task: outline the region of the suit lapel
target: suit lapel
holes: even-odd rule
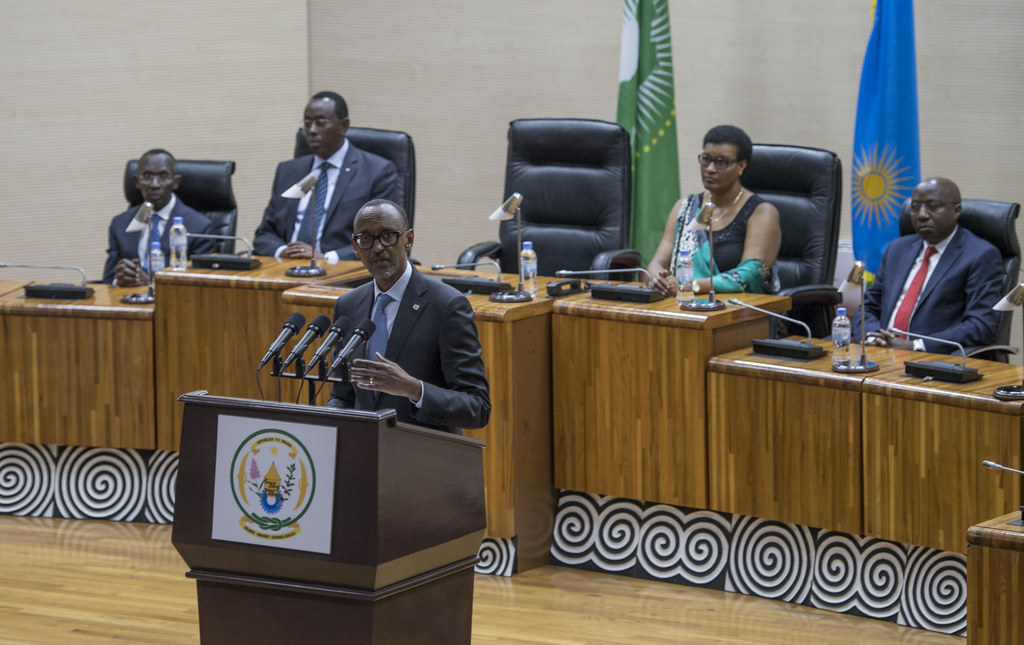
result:
[[[331,197],[331,201],[327,208],[327,212],[324,221],[329,222],[336,212],[342,195],[351,183],[358,170],[361,157],[354,145],[351,144],[345,158],[344,162],[339,170],[338,179]]]
[[[427,291],[423,276],[414,268],[409,283],[400,305],[388,342],[386,356],[390,360],[395,360],[402,352],[410,334],[428,304]]]
[[[940,254],[938,262],[935,269],[929,278],[921,294],[918,299],[916,309],[919,309],[933,291],[936,285],[941,284],[947,274],[954,263],[956,263],[963,249],[963,238],[962,229],[958,228],[957,232],[944,251]]]
[[[895,309],[898,300],[913,264],[917,256],[921,253],[920,238],[914,233],[914,243],[903,253],[899,254],[895,267],[894,276],[897,281],[887,292],[883,309],[883,315],[882,320],[883,324],[887,324]]]

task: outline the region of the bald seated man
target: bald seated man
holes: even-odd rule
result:
[[[893,328],[957,342],[968,348],[984,347],[995,342],[1000,313],[991,309],[1001,298],[1003,267],[1001,253],[992,245],[957,224],[962,209],[960,191],[953,181],[939,176],[923,180],[914,188],[911,198],[911,220],[916,234],[903,236],[889,243],[872,286],[866,293],[864,302],[866,343],[936,353],[959,352],[955,346],[930,340],[918,339],[887,331]],[[860,338],[860,311],[853,316],[853,338]]]

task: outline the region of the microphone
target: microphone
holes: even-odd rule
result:
[[[252,249],[251,244],[247,238],[241,236],[197,233],[187,233],[188,238],[216,239],[219,240],[232,240],[241,241],[247,249],[239,256],[243,257],[252,257]]]
[[[983,466],[992,469],[1003,470],[1019,474],[1024,475],[1024,471],[1011,468],[996,463],[989,460],[984,460],[982,463]]]
[[[441,281],[465,293],[489,294],[498,291],[512,290],[512,285],[501,281],[501,269],[499,263],[493,260],[445,265],[433,265],[431,270],[436,271],[447,269],[461,269],[479,266],[492,266],[496,271],[496,276],[493,281],[488,279],[471,277],[443,277]]]
[[[654,302],[665,297],[661,292],[649,287],[622,284],[600,283],[587,283],[593,299],[603,299],[627,302],[644,303]],[[614,268],[595,270],[559,270],[555,272],[555,276],[562,277],[585,275],[602,275],[614,273],[627,273],[640,272],[647,276],[649,285],[653,279],[648,271],[640,266],[633,268]]]
[[[252,257],[252,248],[248,239],[240,236],[212,234],[187,233],[188,238],[214,239],[221,240],[240,240],[247,250],[242,254],[226,254],[216,253],[191,255],[190,260],[193,268],[201,268],[219,270],[238,270],[243,271],[258,268],[261,264],[260,260]]]
[[[377,328],[371,319],[366,319],[354,328],[351,335],[345,345],[335,358],[330,367],[328,374],[332,373],[340,366],[344,363],[350,362],[352,354],[358,349],[361,344],[367,341]]]
[[[966,383],[981,379],[981,375],[976,368],[970,368],[966,366],[966,353],[963,346],[959,342],[919,334],[898,329],[894,327],[889,327],[890,332],[937,342],[952,345],[958,348],[962,356],[961,365],[940,361],[905,361],[904,366],[908,375],[923,378],[927,380],[936,380],[959,383]]]
[[[755,353],[786,358],[805,359],[814,359],[825,355],[825,348],[811,343],[811,331],[808,325],[802,321],[743,302],[734,297],[727,299],[729,303],[763,313],[769,316],[779,318],[803,327],[807,335],[807,341],[796,341],[788,339],[754,339],[752,343]]]
[[[303,336],[293,347],[287,358],[281,366],[282,371],[292,364],[291,363],[300,357],[311,343],[322,336],[325,330],[330,324],[330,319],[325,315],[320,314],[308,325],[306,333]]]
[[[347,329],[351,326],[351,322],[347,317],[339,316],[333,323],[323,341],[314,353],[307,365],[306,374],[326,356],[329,352],[345,335]]]
[[[124,231],[130,233],[141,231],[149,227],[151,220],[151,214],[154,209],[152,204],[148,201],[144,201]]]
[[[304,196],[312,189],[319,177],[319,172],[312,171],[296,183],[281,194],[281,197],[293,199],[300,198]]]
[[[71,265],[66,266],[56,265],[15,264],[0,262],[0,268],[18,268],[56,270],[75,270],[82,276],[81,285],[63,284],[32,284],[23,286],[25,297],[30,298],[61,299],[83,299],[91,297],[94,293],[93,289],[87,286],[85,270],[80,267]]]
[[[291,339],[305,323],[305,318],[300,312],[294,312],[283,325],[283,328],[260,362],[257,368],[257,373],[275,355],[279,353],[289,339]]]
[[[493,221],[498,220],[509,220],[514,217],[523,200],[522,194],[514,191],[506,200],[506,201],[491,214],[488,219]]]

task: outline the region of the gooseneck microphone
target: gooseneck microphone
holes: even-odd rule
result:
[[[982,463],[983,466],[988,468],[1007,471],[1019,474],[1024,475],[1024,471],[1011,468],[1002,465],[985,459]]]
[[[665,298],[664,294],[657,290],[650,287],[621,284],[589,282],[588,287],[592,298],[641,303],[649,303]],[[652,276],[645,268],[639,267],[632,268],[612,268],[588,270],[559,270],[554,273],[558,277],[564,277],[639,272],[647,276],[649,286],[652,282]]]
[[[287,358],[281,366],[282,371],[291,365],[294,361],[300,357],[312,342],[322,336],[330,324],[330,319],[325,315],[320,314],[309,325],[306,332],[303,336],[293,347]]]
[[[824,348],[811,343],[812,334],[809,326],[802,321],[743,302],[733,297],[728,299],[728,303],[749,309],[799,325],[804,329],[807,335],[807,341],[796,341],[788,339],[756,339],[751,342],[756,353],[777,357],[809,360],[824,356],[825,352]]]
[[[958,348],[962,357],[960,365],[943,361],[905,361],[904,364],[907,374],[929,380],[963,383],[979,380],[982,376],[977,369],[966,366],[966,353],[962,344],[949,340],[906,331],[890,326],[889,332],[955,346]]]
[[[308,362],[306,373],[312,370],[314,366],[324,359],[333,348],[345,335],[347,331],[351,326],[351,321],[347,317],[339,316],[333,323],[323,341]]]
[[[371,319],[365,319],[354,328],[351,335],[345,345],[335,358],[330,367],[329,373],[333,373],[339,366],[350,361],[353,354],[359,347],[371,337],[375,330],[376,326]]]
[[[257,368],[257,372],[276,355],[279,353],[284,346],[298,331],[305,323],[305,317],[299,312],[294,312],[287,320],[284,324],[282,330],[259,363]]]

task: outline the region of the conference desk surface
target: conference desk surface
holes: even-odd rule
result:
[[[969,546],[967,552],[967,639],[968,644],[997,643],[1024,643],[1024,582],[1024,527],[1021,523],[1021,511],[1011,513],[971,526],[967,534]]]
[[[595,299],[586,293],[561,299],[554,304],[552,324],[552,367],[554,391],[555,486],[564,489],[700,508],[708,507],[705,372],[709,357],[750,345],[751,339],[768,336],[768,319],[764,314],[732,304],[713,312],[680,311],[673,297],[646,304]],[[747,303],[776,312],[789,310],[789,298],[754,294],[730,294]]]
[[[554,514],[555,494],[552,483],[550,316],[554,300],[543,294],[548,278],[539,278],[541,290],[533,300],[521,303],[493,302],[484,294],[466,294],[474,311],[490,393],[492,408],[489,424],[479,429],[464,429],[464,435],[484,441],[484,470],[488,537],[516,539],[516,570],[521,571],[547,563]],[[287,309],[300,311],[308,318],[319,313],[331,314],[335,300],[349,289],[315,284],[295,287],[281,294]],[[447,276],[480,277],[480,273],[454,270],[422,271],[426,276],[440,279]],[[505,273],[500,279],[515,284],[516,277]],[[317,401],[322,404],[328,387]]]
[[[21,290],[26,283],[0,282],[0,353],[5,367],[0,372],[0,390],[4,399],[0,409],[0,441],[42,444],[143,448],[155,448],[153,391],[154,383],[153,305],[122,305],[120,300],[125,294],[143,292],[144,288],[119,288],[104,284],[89,285],[95,291],[90,298],[79,300],[27,299]]]

